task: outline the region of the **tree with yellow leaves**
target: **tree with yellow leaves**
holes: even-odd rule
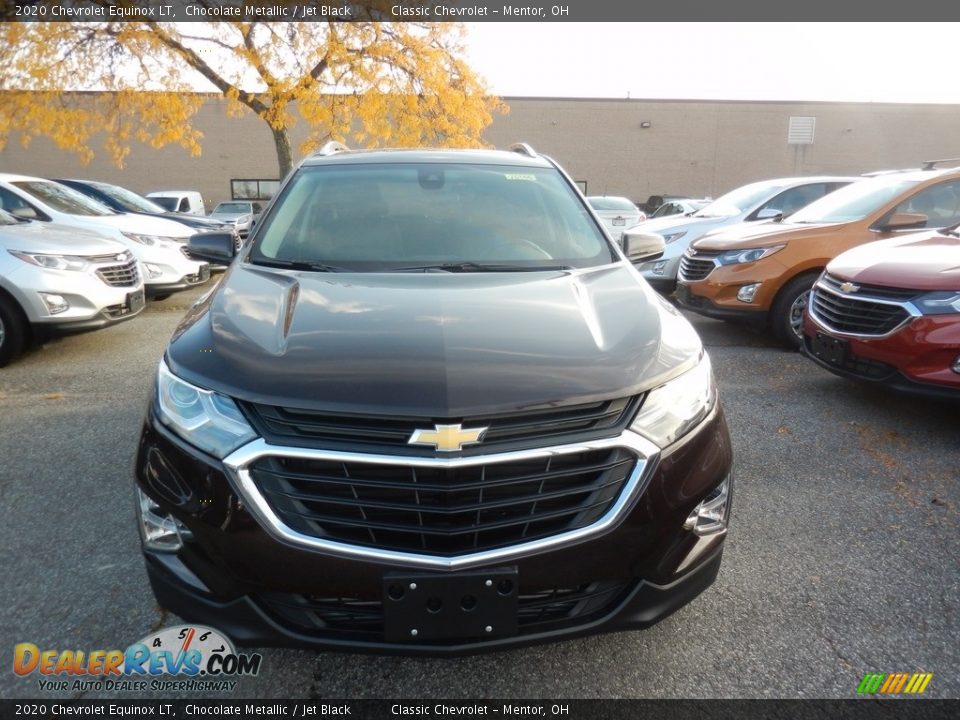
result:
[[[213,89],[227,99],[228,115],[253,112],[269,126],[275,144],[281,178],[292,168],[293,158],[289,129],[301,120],[310,130],[299,152],[307,153],[331,139],[367,146],[476,146],[493,113],[507,110],[463,61],[463,27],[453,23],[376,22],[378,1],[360,2],[371,21],[162,23],[156,22],[0,23],[0,149],[13,137],[26,144],[35,136],[48,136],[62,149],[79,153],[86,162],[93,157],[93,142],[102,132],[104,148],[120,167],[134,140],[158,147],[174,143],[199,156],[202,137],[189,123],[205,99],[199,91]],[[115,0],[89,0],[104,6]]]

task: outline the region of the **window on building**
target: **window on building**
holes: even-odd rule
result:
[[[235,200],[270,200],[279,188],[279,180],[257,179],[231,179],[231,197]]]

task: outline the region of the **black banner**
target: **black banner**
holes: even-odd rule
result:
[[[617,0],[547,0],[543,2],[513,2],[501,0],[366,0],[359,2],[344,0],[0,0],[0,21],[64,22],[149,21],[204,22],[225,20],[278,22],[309,21],[552,22],[754,21],[851,21],[851,33],[859,32],[857,24],[866,21],[940,21],[960,19],[960,3],[947,3],[942,0],[916,0],[908,4],[880,4],[857,0],[805,0],[801,3],[763,0],[673,0],[669,2]]]
[[[0,720],[34,717],[86,717],[217,718],[410,718],[540,717],[579,720],[629,719],[634,720],[878,720],[947,720],[960,716],[960,700],[889,699],[864,698],[849,700],[558,700],[316,700],[302,701],[268,700],[4,700],[0,701]]]

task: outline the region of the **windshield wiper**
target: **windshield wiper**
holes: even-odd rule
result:
[[[325,272],[350,272],[345,268],[333,266],[317,261],[288,260],[273,258],[267,259],[259,259],[251,264],[262,266],[298,270],[305,270]]]
[[[451,262],[394,268],[389,272],[428,272],[432,271],[453,273],[462,272],[523,272],[571,270],[575,268],[565,265],[536,265],[538,266],[486,263],[480,263],[469,261],[463,262]]]

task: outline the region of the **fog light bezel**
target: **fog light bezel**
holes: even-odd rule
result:
[[[733,476],[730,472],[723,481],[710,491],[691,512],[686,519],[683,525],[684,529],[692,532],[699,537],[713,537],[728,531],[733,492]]]
[[[742,286],[738,289],[736,297],[738,301],[749,304],[749,303],[753,303],[757,292],[762,284],[763,283],[753,283]]]
[[[71,308],[69,301],[62,295],[54,293],[38,292],[39,295],[43,301],[47,310],[50,315],[56,315],[67,311]]]
[[[960,374],[960,354],[954,360],[951,366],[951,370],[955,373]]]
[[[137,495],[138,527],[144,548],[153,552],[172,553],[179,552],[183,547],[184,543],[193,540],[193,534],[185,525],[171,514],[163,510],[156,501],[137,487],[136,491]]]
[[[156,265],[151,263],[144,262],[143,265],[147,275],[148,279],[155,279],[161,277],[163,274],[163,270]]]

